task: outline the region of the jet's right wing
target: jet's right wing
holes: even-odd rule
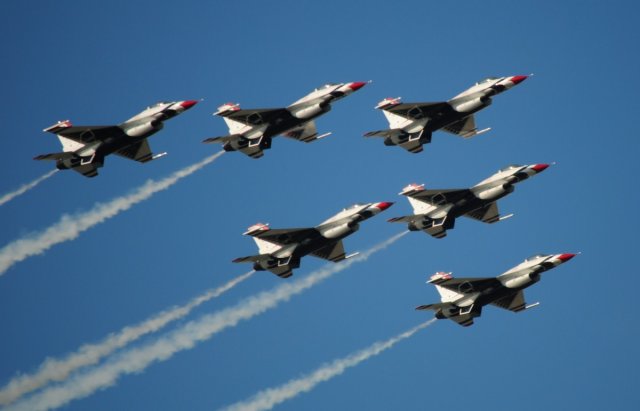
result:
[[[124,131],[119,126],[68,126],[70,127],[58,128],[51,127],[45,130],[56,134],[59,136],[64,137],[82,144],[86,144],[97,141],[103,141],[108,138],[116,136],[116,137],[125,135]]]
[[[215,114],[234,121],[252,126],[258,126],[267,123],[272,123],[279,120],[288,119],[292,116],[289,111],[283,108],[271,108],[269,109],[248,109],[228,110],[216,112]]]
[[[286,245],[303,242],[306,239],[318,237],[321,234],[314,228],[292,228],[290,229],[269,229],[264,231],[250,232],[246,233],[246,234],[275,244]]]
[[[415,120],[425,118],[432,118],[430,119],[438,118],[453,112],[453,109],[449,103],[445,102],[425,102],[423,103],[403,103],[390,106],[382,109],[384,110],[397,115]]]
[[[427,189],[413,192],[409,192],[403,195],[435,205],[440,205],[455,202],[462,198],[470,195],[471,191],[468,189],[448,189],[440,190],[436,189],[426,190]]]

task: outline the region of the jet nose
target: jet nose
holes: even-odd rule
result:
[[[348,86],[352,91],[356,91],[363,87],[368,83],[365,82],[352,82],[348,84]]]
[[[517,75],[512,77],[511,77],[510,81],[515,85],[519,84],[520,83],[528,78],[528,76],[522,75]]]
[[[395,203],[392,202],[378,202],[380,203],[376,203],[374,206],[382,211],[383,211],[390,207]]]
[[[186,110],[192,107],[197,104],[197,101],[195,100],[185,100],[187,101],[182,101],[180,104],[181,107]]]
[[[530,167],[537,173],[539,173],[543,171],[549,167],[549,164],[536,164]]]
[[[577,255],[575,254],[569,253],[565,253],[560,255],[557,257],[562,263],[565,263]]]

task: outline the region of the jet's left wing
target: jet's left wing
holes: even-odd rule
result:
[[[345,252],[342,240],[334,243],[329,244],[322,248],[311,253],[313,255],[320,258],[334,262],[337,262],[345,259]]]
[[[332,133],[326,133],[319,136],[314,121],[310,121],[299,127],[293,129],[283,134],[283,136],[307,143],[329,136]]]
[[[526,303],[524,297],[524,292],[521,290],[514,293],[501,298],[492,302],[491,301],[491,305],[511,311],[518,312],[526,309]]]
[[[149,145],[147,139],[141,141],[123,148],[113,153],[120,156],[126,158],[143,163],[150,161],[158,157],[153,155]],[[166,153],[157,155],[161,156]]]
[[[458,121],[448,125],[442,128],[443,131],[460,136],[464,138],[470,138],[476,135],[481,134],[490,130],[490,127],[482,130],[478,130],[475,123],[475,119],[473,115],[470,115]]]
[[[488,204],[481,208],[475,209],[463,215],[466,217],[471,218],[482,222],[489,223],[494,223],[500,220],[500,217],[498,209],[497,202],[493,202]]]

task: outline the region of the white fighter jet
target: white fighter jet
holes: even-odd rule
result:
[[[71,169],[80,173],[87,177],[94,177],[98,175],[97,169],[103,166],[105,156],[113,153],[129,159],[144,163],[162,157],[168,153],[152,154],[147,138],[163,128],[163,122],[181,113],[195,105],[198,101],[188,100],[173,102],[160,102],[148,108],[121,124],[105,126],[73,126],[69,120],[59,122],[43,130],[57,135],[63,147],[63,152],[40,155],[33,159],[38,160],[54,160],[58,169]]]
[[[307,143],[326,137],[332,133],[318,134],[314,119],[330,111],[332,103],[356,91],[368,83],[361,82],[351,82],[349,83],[327,84],[319,88],[285,108],[261,109],[240,109],[239,104],[227,103],[219,107],[214,114],[223,117],[229,129],[229,135],[220,137],[206,138],[203,143],[217,143],[222,144],[225,151],[239,151],[253,158],[259,158],[263,156],[263,150],[271,148],[272,138],[281,135]]]
[[[343,210],[314,228],[270,229],[268,225],[259,223],[252,226],[242,235],[252,236],[258,247],[260,254],[233,259],[235,263],[252,262],[256,271],[267,270],[283,278],[288,278],[293,274],[291,270],[299,267],[301,257],[309,254],[329,261],[337,262],[354,256],[358,254],[345,255],[342,239],[359,230],[359,223],[389,208],[394,203],[386,202],[356,204]]]
[[[453,229],[456,217],[463,216],[487,223],[494,223],[512,217],[513,215],[500,216],[496,201],[514,191],[514,185],[545,170],[550,165],[546,164],[536,164],[532,165],[512,165],[502,169],[493,175],[468,189],[425,189],[424,185],[410,184],[398,194],[407,196],[414,211],[413,215],[391,218],[388,222],[397,222],[408,223],[408,230],[413,231],[422,230],[436,238],[442,238],[446,236],[448,229]]]
[[[528,76],[519,75],[514,76],[495,78],[487,78],[446,102],[410,103],[402,103],[400,98],[385,98],[374,108],[382,110],[390,125],[390,129],[369,132],[365,133],[365,137],[383,137],[385,145],[390,146],[398,145],[412,153],[417,153],[423,151],[423,144],[431,143],[432,133],[439,129],[466,138],[481,134],[491,129],[478,130],[475,123],[474,113],[483,109],[492,103],[492,97],[515,86],[525,80]]]
[[[450,273],[439,272],[433,275],[427,283],[434,284],[441,297],[441,303],[417,306],[415,310],[435,310],[435,317],[439,319],[450,319],[465,327],[473,325],[473,318],[481,316],[482,307],[488,304],[515,312],[519,312],[540,305],[537,303],[526,305],[523,290],[539,281],[541,273],[556,267],[573,258],[576,254],[565,253],[550,255],[535,255],[497,277],[479,278],[453,278]]]

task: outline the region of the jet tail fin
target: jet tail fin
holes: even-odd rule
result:
[[[60,131],[66,128],[72,127],[72,124],[70,120],[67,120],[63,121],[59,121],[53,125],[44,129],[43,131],[45,132],[49,132],[55,134],[56,134]]]

